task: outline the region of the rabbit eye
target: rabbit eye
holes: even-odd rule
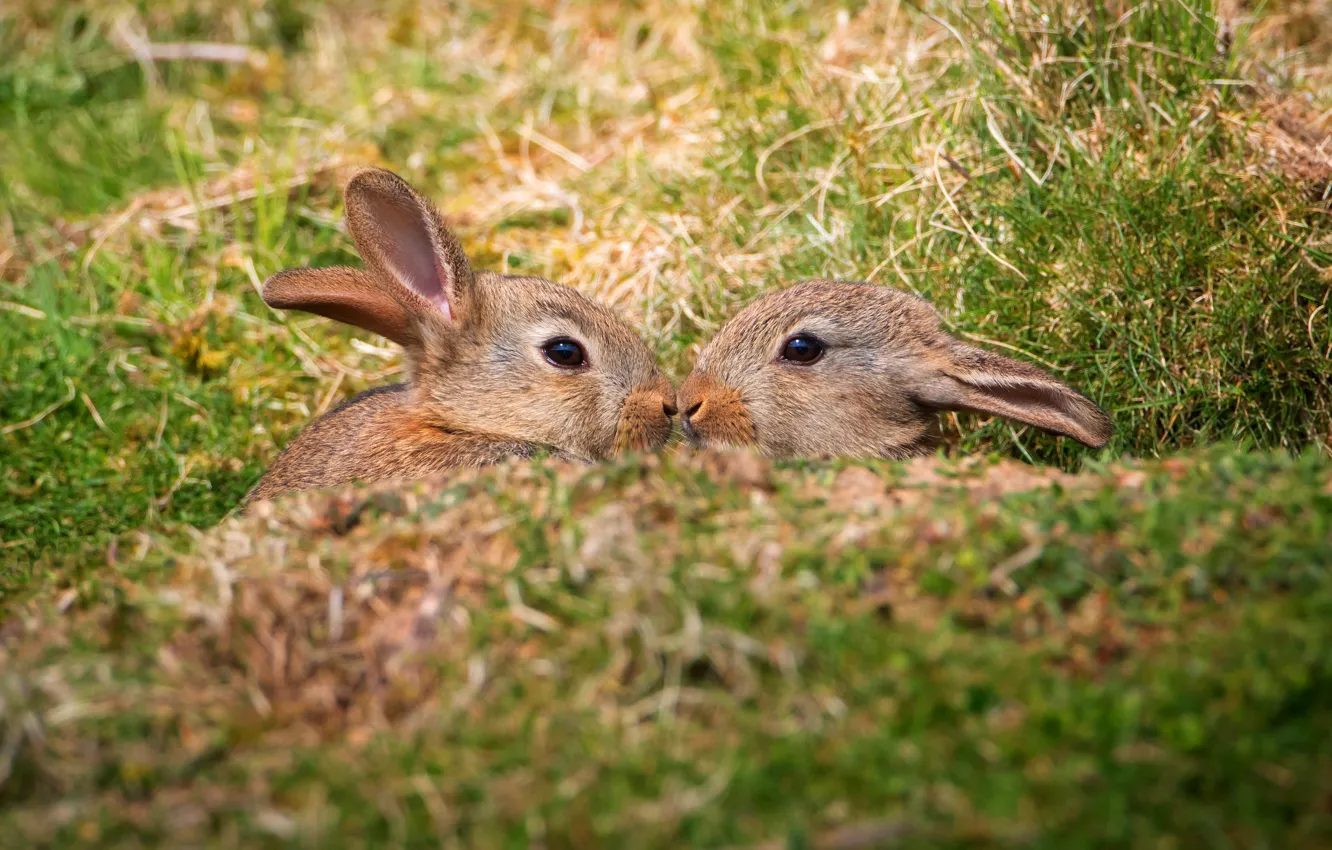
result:
[[[788,339],[784,345],[781,354],[781,359],[795,364],[808,365],[818,361],[824,353],[825,347],[821,341],[811,335],[799,334]]]
[[[557,338],[547,342],[541,347],[546,360],[552,365],[562,368],[577,368],[586,365],[586,357],[583,347],[576,341],[566,338]]]

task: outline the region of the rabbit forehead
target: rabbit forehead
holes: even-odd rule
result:
[[[485,285],[487,322],[494,343],[509,346],[521,345],[535,348],[554,338],[569,337],[582,344],[594,369],[633,385],[651,380],[657,373],[655,358],[640,337],[612,311],[571,288],[541,278],[494,275]]]
[[[931,307],[919,298],[890,288],[864,283],[820,280],[806,282],[762,296],[728,322],[698,358],[698,368],[717,372],[719,377],[736,379],[776,359],[784,342],[793,335],[805,333],[816,335],[834,349],[861,349],[891,359],[922,348],[937,345],[941,335],[938,317]]]

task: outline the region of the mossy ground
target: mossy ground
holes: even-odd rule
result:
[[[1088,4],[550,3],[172,2],[146,4],[17,3],[0,10],[0,833],[27,846],[497,846],[1112,846],[1323,847],[1332,837],[1332,380],[1332,256],[1327,7],[1317,1],[1217,8],[1191,1]],[[528,463],[411,486],[311,495],[218,525],[288,437],[315,413],[401,370],[390,345],[320,320],[268,311],[255,291],[266,274],[291,265],[355,262],[336,189],[347,167],[386,163],[440,199],[479,265],[549,275],[616,305],[679,378],[701,342],[754,293],[805,276],[865,279],[915,290],[937,304],[954,334],[1049,366],[1112,412],[1118,436],[1100,455],[1002,422],[949,419],[956,461],[771,465],[682,449],[585,470]],[[231,62],[151,59],[149,43],[231,44]]]

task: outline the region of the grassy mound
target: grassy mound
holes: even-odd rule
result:
[[[310,496],[227,523],[183,550],[162,539],[127,540],[95,577],[13,618],[6,641],[3,721],[8,759],[0,828],[31,846],[117,845],[139,835],[177,846],[216,840],[244,847],[299,836],[329,846],[417,846],[438,835],[462,845],[715,846],[775,839],[782,846],[834,846],[839,835],[895,836],[908,846],[1147,846],[1202,837],[1212,846],[1316,846],[1330,834],[1332,665],[1332,466],[1325,457],[1216,451],[1068,475],[1005,461],[776,469],[745,454],[644,460],[591,470],[525,465],[400,488]]]

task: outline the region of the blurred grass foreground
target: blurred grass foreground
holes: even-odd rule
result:
[[[0,847],[1098,847],[1319,848],[1332,846],[1332,248],[1332,4],[1325,0],[1088,2],[516,2],[76,2],[20,0],[0,6]],[[263,306],[257,287],[281,267],[358,262],[341,223],[339,185],[350,167],[380,163],[437,197],[480,266],[547,275],[612,304],[637,325],[677,380],[710,334],[756,293],[805,276],[869,279],[929,298],[957,336],[1051,368],[1113,413],[1118,435],[1100,454],[995,420],[949,419],[950,457],[917,462],[782,463],[684,448],[589,468],[528,461],[422,482],[307,494],[228,519],[228,513],[300,425],[352,393],[400,375],[400,356],[384,339]]]

